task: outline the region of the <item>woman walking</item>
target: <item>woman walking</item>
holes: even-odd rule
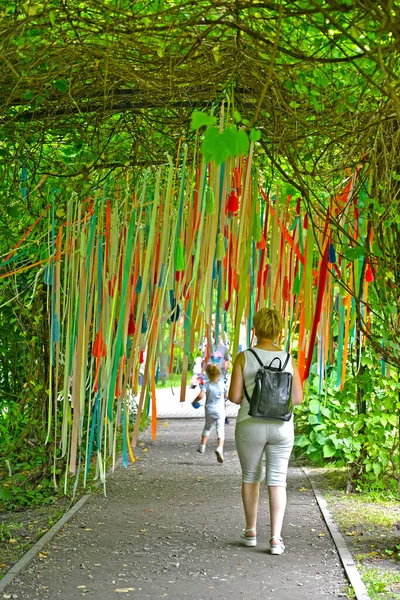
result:
[[[242,471],[242,498],[246,523],[245,529],[241,536],[241,542],[246,546],[257,546],[256,530],[260,483],[262,479],[263,455],[266,459],[266,471],[265,478],[269,496],[271,537],[270,542],[271,554],[282,554],[285,548],[281,535],[282,527],[286,506],[286,483],[289,458],[292,450],[294,438],[293,414],[289,421],[266,420],[249,416],[249,403],[244,392],[244,387],[250,399],[255,385],[255,377],[260,365],[256,357],[248,349],[237,355],[233,367],[228,399],[232,402],[240,405],[236,423],[235,440]],[[268,366],[275,357],[284,364],[288,354],[275,344],[283,327],[282,318],[276,310],[263,308],[254,315],[253,322],[257,343],[253,349],[263,364]],[[284,371],[292,374],[291,405],[301,404],[303,397],[302,384],[298,368],[290,356]]]

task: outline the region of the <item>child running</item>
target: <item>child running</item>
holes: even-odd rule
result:
[[[215,423],[218,442],[218,446],[216,450],[216,456],[219,463],[224,463],[224,458],[223,454],[224,438],[225,404],[226,391],[224,383],[221,377],[221,372],[219,368],[216,364],[208,364],[205,371],[209,381],[202,385],[198,396],[194,399],[193,404],[206,396],[205,405],[205,423],[198,452],[204,454],[206,446],[213,424]]]

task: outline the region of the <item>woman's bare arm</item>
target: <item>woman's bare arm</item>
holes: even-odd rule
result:
[[[242,400],[243,392],[243,377],[244,357],[243,353],[239,353],[234,361],[228,395],[228,399],[233,403],[240,405]]]
[[[303,387],[299,371],[296,363],[292,360],[293,371],[292,390],[291,394],[292,398],[292,405],[298,405],[302,403],[303,397]]]

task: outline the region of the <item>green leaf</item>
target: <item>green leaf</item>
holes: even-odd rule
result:
[[[53,86],[55,87],[64,94],[68,91],[69,86],[68,81],[64,79],[61,79],[53,82]]]
[[[249,139],[246,133],[243,129],[240,129],[237,133],[237,155],[240,156],[246,153],[249,149],[250,143],[249,144]]]
[[[317,436],[316,442],[320,445],[323,446],[326,444],[327,440],[326,435],[319,433]]]
[[[329,409],[325,407],[324,407],[322,408],[321,409],[321,414],[329,419],[333,418],[332,417],[332,411]]]
[[[380,476],[379,475],[381,471],[381,467],[380,463],[373,462],[373,470],[376,476]]]
[[[306,435],[302,434],[301,436],[296,436],[295,438],[294,445],[299,447],[303,447],[307,446],[310,442]]]
[[[334,455],[336,451],[334,447],[328,444],[325,444],[323,448],[323,452],[324,458],[329,458],[333,456],[335,456]]]
[[[261,131],[258,129],[254,129],[253,127],[250,132],[250,139],[252,142],[256,142],[260,140],[261,136]]]
[[[201,145],[201,152],[203,153],[205,161],[208,162],[214,160],[217,165],[222,164],[230,155],[230,149],[226,145],[222,137],[222,134],[220,134],[217,127],[209,127],[206,131],[203,143]]]
[[[365,248],[361,246],[356,246],[358,247],[343,249],[342,253],[344,258],[351,261],[355,260],[364,256],[366,252]]]
[[[220,59],[219,47],[217,44],[212,50],[213,56],[216,63],[218,63]]]
[[[17,218],[19,215],[19,211],[17,207],[15,206],[10,206],[12,207],[7,207],[7,209],[6,209],[9,216],[13,218]]]
[[[204,126],[213,126],[216,122],[216,117],[211,115],[207,115],[207,114],[200,111],[195,111],[192,113],[191,124],[191,130],[197,130]]]
[[[4,501],[9,499],[11,497],[11,493],[6,487],[2,486],[0,488],[0,499]]]
[[[339,115],[343,114],[347,109],[347,107],[345,103],[343,102],[339,102],[336,107],[336,113]]]
[[[236,110],[233,114],[233,119],[238,123],[242,122],[241,121],[241,114],[237,111]]]
[[[319,404],[318,400],[312,399],[311,399],[309,403],[309,409],[310,413],[317,415],[319,412]]]
[[[213,160],[217,166],[223,163],[229,156],[240,156],[246,153],[249,147],[249,140],[247,135],[244,130],[238,130],[235,126],[231,126],[220,133],[217,127],[209,127],[206,131],[203,142],[201,146],[201,150],[207,163]]]
[[[43,4],[39,4],[35,2],[26,2],[22,5],[26,13],[30,16],[35,16],[39,11],[43,10]]]

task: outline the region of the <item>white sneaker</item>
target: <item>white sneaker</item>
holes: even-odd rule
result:
[[[200,446],[198,448],[197,452],[203,454],[205,453],[205,445],[200,444]]]
[[[224,462],[223,449],[218,447],[216,451],[217,462],[222,463]]]
[[[285,548],[284,544],[283,543],[282,538],[275,536],[273,536],[270,540],[270,551],[271,555],[280,555],[284,552]],[[275,541],[274,545],[271,541]]]
[[[256,529],[254,528],[249,528],[240,533],[240,540],[241,544],[247,547],[255,547],[257,544],[257,540],[256,535],[252,537],[246,535],[246,533],[250,532],[254,532],[256,534]]]

